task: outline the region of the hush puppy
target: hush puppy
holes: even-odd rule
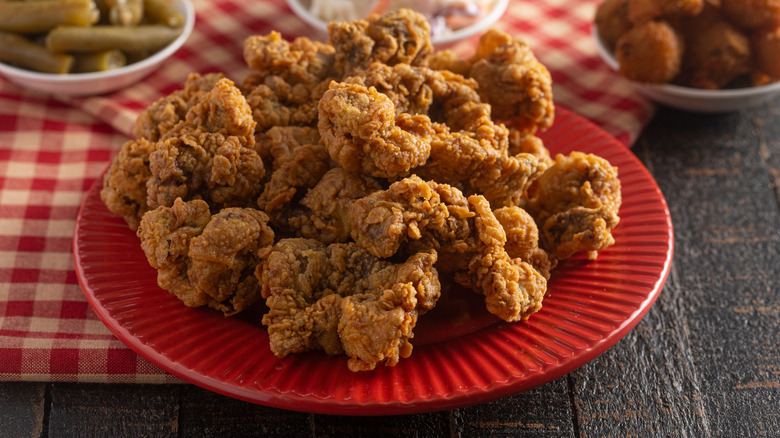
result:
[[[671,81],[680,71],[683,49],[683,44],[681,39],[666,21],[650,21],[632,28],[618,39],[616,47],[616,56],[620,66],[620,71],[625,77],[639,82],[664,83]]]

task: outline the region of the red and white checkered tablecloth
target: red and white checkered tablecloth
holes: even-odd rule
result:
[[[194,33],[182,49],[144,80],[122,91],[102,96],[77,99],[44,94],[19,87],[0,76],[0,381],[68,381],[164,383],[180,381],[141,358],[115,338],[90,309],[76,279],[71,250],[76,214],[89,186],[100,176],[121,144],[128,140],[135,117],[148,105],[182,85],[188,73],[220,71],[237,81],[249,72],[242,59],[242,41],[248,36],[278,30],[288,38],[307,34],[311,31],[292,13],[283,0],[194,0],[197,19]],[[629,146],[652,116],[653,106],[632,92],[628,85],[600,61],[588,29],[598,0],[513,1],[497,26],[529,41],[540,60],[553,72],[555,101],[594,121]],[[467,54],[475,43],[475,37],[453,48]]]

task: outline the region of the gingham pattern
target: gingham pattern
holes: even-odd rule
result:
[[[197,20],[195,32],[181,50],[150,76],[123,91],[100,97],[78,98],[53,97],[21,88],[0,77],[0,380],[123,382],[163,383],[180,381],[145,361],[119,342],[100,322],[85,301],[74,271],[71,249],[76,214],[88,187],[104,170],[114,153],[128,138],[136,115],[156,99],[180,87],[189,72],[220,71],[239,81],[248,71],[242,60],[241,44],[246,36],[267,33],[274,28],[288,37],[309,34],[306,26],[291,13],[284,1],[195,0]],[[513,2],[498,26],[530,41],[538,57],[553,71],[556,101],[594,121],[626,144],[631,144],[651,115],[652,107],[638,97],[599,60],[589,34],[589,24],[597,1],[547,0],[543,2]],[[473,48],[475,38],[452,48],[465,55]]]

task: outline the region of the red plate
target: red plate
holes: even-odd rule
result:
[[[100,181],[91,188],[81,208],[75,228],[74,253],[77,275],[88,301],[101,320],[122,341],[146,359],[173,374],[202,387],[232,397],[268,406],[318,413],[356,415],[383,415],[417,413],[467,406],[515,394],[552,380],[581,366],[609,348],[631,330],[655,302],[668,275],[673,251],[672,225],[667,205],[653,178],[634,155],[612,137],[571,111],[558,107],[555,125],[541,136],[552,153],[565,153],[575,150],[597,154],[618,167],[623,193],[620,223],[613,233],[617,244],[601,253],[595,262],[577,256],[561,264],[551,280],[542,310],[523,323],[503,324],[487,313],[478,295],[457,290],[443,297],[436,309],[419,318],[412,356],[393,367],[380,366],[373,372],[350,373],[344,357],[328,357],[319,351],[277,359],[269,349],[267,333],[259,322],[262,305],[237,318],[225,318],[217,310],[189,308],[156,284],[156,272],[148,265],[136,237],[123,220],[111,214],[99,199]]]

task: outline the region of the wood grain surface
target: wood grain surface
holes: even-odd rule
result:
[[[269,408],[232,399],[189,385],[120,385],[44,383],[0,383],[0,437],[138,436],[161,437],[580,437],[780,437],[780,142],[780,99],[751,109],[724,115],[698,115],[661,107],[633,149],[657,181],[669,204],[674,226],[675,252],[670,276],[656,304],[633,331],[602,355],[568,375],[524,393],[477,406],[419,415],[380,417],[348,417],[317,415]]]

